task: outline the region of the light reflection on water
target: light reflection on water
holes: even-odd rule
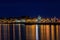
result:
[[[21,40],[24,39],[24,36],[26,38],[25,40],[29,40],[27,38],[31,39],[31,40],[39,40],[40,37],[41,36],[41,40],[59,40],[60,38],[57,37],[60,37],[60,26],[56,25],[56,30],[54,25],[51,25],[51,26],[50,25],[40,25],[40,26],[37,25],[20,26],[20,25],[15,25],[15,24],[14,25],[10,25],[8,24],[9,26],[6,25],[1,26],[1,24],[0,24],[0,39],[2,39],[2,36],[5,40],[9,40],[10,38],[15,40],[16,39],[17,40],[17,38],[19,38],[18,40]],[[40,29],[41,31],[40,32],[38,27],[40,27]],[[22,33],[23,37],[21,36]],[[21,29],[21,27],[23,28]],[[3,31],[2,33],[1,31]],[[39,32],[41,33],[39,34]],[[3,35],[1,36],[1,34]],[[20,37],[22,38],[20,39]],[[2,27],[3,27],[3,30]],[[7,30],[9,30],[7,31]],[[50,34],[50,33],[52,33]],[[25,36],[25,35],[27,35]],[[57,36],[55,37],[55,36]],[[9,37],[11,37],[9,38]],[[16,38],[14,39],[14,38]],[[14,25],[15,25],[15,26]],[[51,28],[51,29],[50,28]],[[58,29],[59,28],[59,29]],[[2,29],[2,30],[1,29]],[[21,30],[20,29],[21,29]],[[26,32],[25,31],[26,31]],[[13,36],[13,37],[12,37]],[[15,36],[16,36],[16,37]],[[51,38],[50,38],[51,37]]]

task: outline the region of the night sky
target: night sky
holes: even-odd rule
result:
[[[48,1],[50,0],[41,0],[43,1],[35,0],[29,0],[31,1],[27,0],[4,0],[0,1],[0,17],[16,17],[25,16],[29,16],[34,17],[39,15],[43,17],[52,17],[53,16],[60,17],[60,1],[52,0]]]

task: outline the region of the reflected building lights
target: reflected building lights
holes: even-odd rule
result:
[[[16,19],[15,20],[13,18],[8,20],[8,19],[6,19],[4,20],[4,19],[2,19],[0,20],[0,40],[60,40],[60,24],[59,25],[58,24],[46,24],[46,23],[60,23],[60,20],[59,19],[56,19],[56,17],[55,18],[43,18],[39,16],[37,18],[25,18],[24,20],[22,17],[21,19]],[[20,23],[21,21],[22,23],[24,22],[24,23],[42,23],[42,24],[39,24],[39,25],[38,24],[22,24]],[[13,23],[13,22],[16,22],[16,23]],[[43,23],[45,23],[43,24]],[[19,22],[19,23],[18,22]],[[11,24],[10,23],[11,23]],[[17,23],[18,23],[18,24]]]
[[[36,40],[39,40],[38,33],[38,25],[36,25]]]

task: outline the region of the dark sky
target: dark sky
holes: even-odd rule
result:
[[[3,0],[1,1],[0,2],[0,17],[13,17],[26,16],[31,16],[32,17],[40,15],[40,16],[45,17],[52,17],[53,16],[60,17],[60,1],[52,0],[48,1],[50,0],[44,0],[46,1],[42,0],[43,1],[35,0],[29,0],[31,1],[27,0]]]

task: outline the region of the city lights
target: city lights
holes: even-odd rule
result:
[[[0,19],[0,40],[60,40],[59,36],[60,38],[60,19],[55,17],[53,18],[44,18],[40,16],[37,17],[35,18],[36,17],[32,18],[27,17],[29,18],[23,17],[25,18],[18,18],[20,19],[16,18],[12,18],[6,19],[8,18],[2,19]],[[26,23],[27,23],[27,24],[26,25]],[[29,25],[29,23],[30,23],[30,24]],[[35,24],[34,25],[34,23],[35,23]]]

